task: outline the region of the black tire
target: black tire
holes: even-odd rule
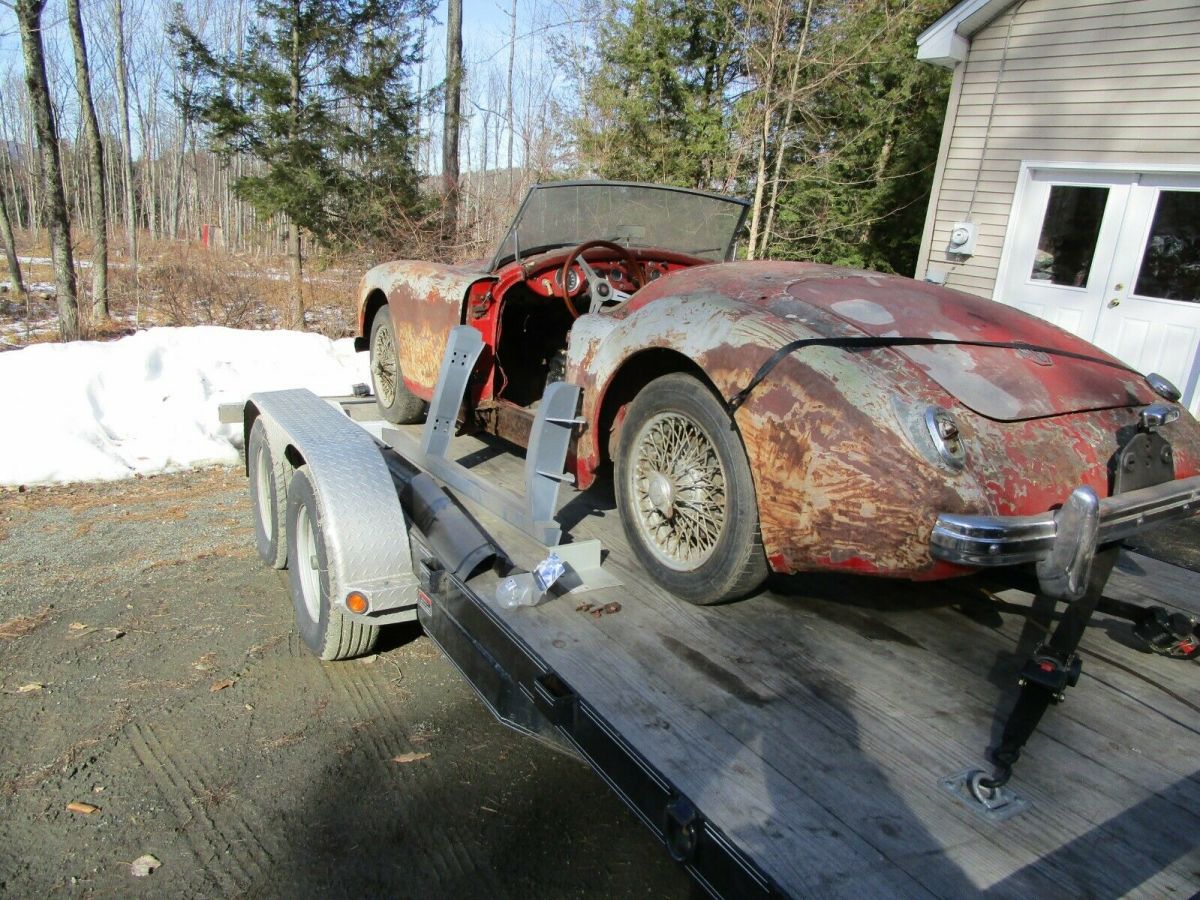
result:
[[[615,461],[616,494],[624,530],[639,561],[662,586],[684,600],[701,606],[746,596],[762,583],[768,571],[759,530],[757,500],[745,450],[728,414],[707,386],[688,374],[675,373],[651,381],[634,399],[621,429]]]
[[[284,528],[287,466],[285,461],[274,459],[264,425],[260,417],[253,422],[246,450],[251,504],[257,550],[263,562],[277,569],[286,568],[288,551]]]
[[[405,387],[399,359],[394,326],[389,306],[385,305],[376,312],[372,322],[369,347],[372,385],[379,411],[385,420],[395,424],[410,424],[420,422],[424,417],[426,405],[422,399],[413,394]]]
[[[331,605],[331,598],[340,592],[340,586],[331,582],[321,511],[307,468],[302,466],[294,471],[289,488],[286,513],[288,554],[290,559],[289,580],[298,630],[304,643],[322,660],[340,660],[365,655],[373,649],[378,637],[378,627],[357,620]]]

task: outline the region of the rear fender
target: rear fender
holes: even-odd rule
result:
[[[360,334],[368,338],[371,324],[367,317],[375,312],[380,296],[384,297],[392,312],[399,361],[406,388],[428,401],[436,384],[450,329],[463,322],[466,302],[472,286],[481,281],[495,280],[489,274],[465,268],[420,261],[401,260],[375,266],[365,274],[359,285],[357,314]]]

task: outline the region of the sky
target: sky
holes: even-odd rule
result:
[[[502,72],[506,69],[509,43],[511,0],[464,0],[463,26],[464,55],[469,69],[477,71],[482,79],[489,64]],[[545,58],[544,31],[538,23],[554,15],[559,0],[518,0],[518,61]],[[443,0],[437,6],[427,36],[427,59],[420,77],[424,88],[443,80],[445,68],[445,26],[447,3]],[[97,56],[111,55],[111,29],[107,26],[111,13],[111,0],[82,0],[83,17],[89,33],[89,54],[95,66]],[[11,0],[0,0],[0,79],[9,71],[23,75],[23,62]],[[65,21],[65,4],[60,0],[51,0],[43,21],[50,39],[61,41],[60,58],[70,64],[70,52]],[[146,16],[152,19],[156,12],[168,8],[170,0],[126,0],[127,22],[138,8],[144,7]],[[474,112],[469,104],[464,104],[464,113]],[[428,161],[436,168],[437,153]],[[435,121],[430,131],[439,130]],[[185,5],[195,0],[185,0]]]

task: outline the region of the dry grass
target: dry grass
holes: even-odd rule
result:
[[[48,607],[30,616],[18,616],[0,624],[0,640],[14,640],[28,635],[47,622],[51,613]]]
[[[237,254],[183,242],[151,241],[145,238],[139,248],[139,274],[135,285],[132,268],[118,244],[110,254],[109,285],[111,320],[92,322],[90,312],[91,270],[83,265],[91,258],[86,245],[81,240],[75,254],[81,336],[88,340],[111,340],[131,333],[135,327],[210,325],[256,329],[279,328],[290,300],[287,258],[259,253]],[[375,260],[349,256],[336,258],[314,257],[305,261],[304,301],[308,328],[332,338],[350,336],[355,326],[354,309],[358,279]],[[0,350],[59,340],[53,270],[48,264],[38,263],[21,267],[26,285],[40,285],[24,299],[0,292]],[[45,257],[49,251],[26,238],[18,241],[21,256]],[[0,284],[8,285],[8,270],[0,259]]]
[[[175,506],[164,509],[156,509],[139,512],[122,511],[117,517],[117,522],[122,525],[137,522],[160,522],[168,520],[176,521],[186,519],[190,514],[188,509],[182,506]],[[94,521],[85,521],[75,524],[74,533],[77,538],[87,536],[98,523]]]
[[[213,466],[182,473],[166,473],[137,479],[138,491],[130,492],[128,480],[82,484],[34,486],[24,490],[9,488],[0,493],[0,508],[27,510],[51,508],[80,512],[101,507],[140,506],[149,501],[177,503],[223,488],[240,493],[245,490],[245,476],[240,467]]]

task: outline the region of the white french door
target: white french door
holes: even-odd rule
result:
[[[1141,372],[1157,371],[1178,385],[1193,412],[1200,411],[1200,237],[1200,173],[1175,174],[1030,168],[1023,181],[1002,260],[995,298],[1039,316],[1091,341]]]

